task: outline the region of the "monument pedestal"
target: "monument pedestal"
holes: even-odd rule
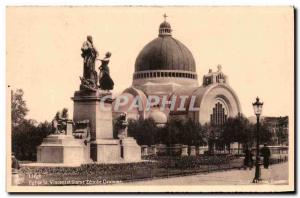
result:
[[[86,151],[84,155],[89,157],[91,161],[103,163],[111,163],[123,161],[141,161],[141,149],[133,138],[124,138],[121,140],[113,138],[113,131],[112,108],[112,104],[111,93],[101,90],[93,91],[85,90],[81,90],[75,92],[73,99],[74,105],[73,121],[76,122],[84,120],[89,120],[90,126],[90,137],[89,144],[90,148],[89,153]]]
[[[84,144],[82,144],[79,140],[75,139],[72,135],[49,135],[48,137],[44,138],[42,143],[37,149],[37,162],[46,163],[83,163],[85,162],[84,155]]]
[[[121,150],[121,157],[124,161],[129,162],[134,162],[141,161],[141,148],[137,143],[135,139],[131,137],[127,137],[120,140]]]
[[[107,163],[119,162],[120,160],[120,147],[119,140],[115,139],[98,139],[92,142],[91,143],[91,159],[96,162]]]
[[[111,97],[111,93],[106,92],[101,90],[92,91],[88,90],[79,90],[81,91],[76,91],[73,98],[74,104],[73,121],[77,122],[85,120],[89,120],[90,128],[89,140],[88,149],[85,149],[85,157],[90,159],[91,161],[100,162],[110,162],[118,160],[115,156],[120,154],[120,150],[118,145],[118,141],[113,139],[112,115],[111,106],[112,101]]]
[[[106,92],[101,90],[93,91],[85,90],[75,91],[74,97],[72,99],[74,103],[73,122],[76,122],[85,120],[89,120],[90,128],[90,137],[91,141],[98,139],[113,139],[112,115],[112,104],[111,93]]]

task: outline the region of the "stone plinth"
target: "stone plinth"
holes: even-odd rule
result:
[[[89,120],[90,126],[91,140],[102,139],[113,139],[112,112],[112,104],[111,93],[105,92],[101,90],[94,91],[82,90],[75,92],[73,99],[74,103],[73,121],[76,122],[84,120]]]
[[[182,145],[181,152],[181,156],[188,156],[188,146],[186,145]]]
[[[151,147],[151,154],[153,155],[157,155],[157,150],[156,145],[151,145],[150,149]]]
[[[198,149],[198,155],[202,155],[205,154],[206,151],[208,151],[208,146],[199,146]]]
[[[141,152],[142,156],[147,156],[148,154],[148,146],[146,145],[142,145],[141,148]]]
[[[84,144],[70,135],[49,135],[48,137],[44,138],[42,143],[37,149],[37,162],[46,163],[83,163],[85,162],[84,155]]]
[[[66,135],[73,135],[73,122],[71,120],[67,120]]]
[[[194,146],[190,146],[190,156],[196,156],[196,147]]]
[[[134,162],[141,161],[141,148],[137,143],[135,139],[131,137],[128,137],[120,140],[121,150],[121,157],[124,161],[129,162]]]
[[[118,139],[98,139],[95,141],[91,142],[90,146],[91,148],[91,153],[90,155],[93,161],[97,162],[106,163],[119,162],[121,158],[120,159],[121,153],[120,144]]]

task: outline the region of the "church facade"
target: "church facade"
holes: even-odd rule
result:
[[[135,97],[140,97],[143,108],[136,108],[128,110],[128,106],[124,106],[120,111],[127,112],[128,118],[136,119],[143,118],[143,119],[150,118],[154,119],[158,123],[163,123],[170,119],[176,118],[183,119],[191,119],[202,124],[209,123],[220,125],[229,117],[234,117],[241,112],[240,102],[235,92],[228,84],[228,77],[223,73],[220,64],[215,72],[211,70],[201,78],[197,74],[195,61],[192,52],[183,44],[172,36],[172,32],[171,25],[165,20],[159,27],[158,37],[151,41],[141,50],[136,59],[135,64],[135,70],[133,77],[132,85],[123,91],[122,95],[127,97],[132,103]],[[147,100],[149,100],[149,96],[158,96],[161,100],[147,109]],[[192,104],[193,110],[190,109]]]

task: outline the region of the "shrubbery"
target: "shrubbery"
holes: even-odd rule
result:
[[[159,167],[170,168],[178,168],[182,169],[189,168],[199,168],[200,166],[209,165],[215,165],[226,164],[230,163],[230,160],[232,160],[236,158],[236,157],[229,155],[224,155],[208,156],[205,155],[201,156],[181,156],[183,157],[177,156],[172,156],[174,157],[168,156],[161,157],[159,156],[147,156],[143,158],[146,159],[154,161],[158,161],[158,165]]]
[[[168,145],[175,144],[182,144],[199,146],[205,144],[207,137],[207,129],[203,126],[198,123],[196,123],[191,120],[185,120],[187,121],[176,119],[170,120],[165,127],[157,127],[153,119],[141,119],[139,120],[129,120],[128,132],[129,136],[134,137],[139,145],[148,145],[148,146],[156,144],[164,144]]]
[[[135,163],[131,163],[109,164],[100,164],[94,163],[88,164],[84,164],[78,167],[23,167],[20,169],[21,173],[28,174],[33,174],[31,173],[46,175],[98,175],[102,175],[113,174],[119,172],[133,171],[134,170],[140,168],[147,168],[151,169],[154,165],[156,167],[155,162],[139,162]]]

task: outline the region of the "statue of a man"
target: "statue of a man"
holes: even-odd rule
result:
[[[83,78],[86,80],[91,82],[91,84],[97,85],[97,73],[95,70],[95,61],[98,55],[98,52],[94,46],[92,36],[87,36],[87,39],[83,44],[81,48],[82,53],[81,55],[84,60],[84,65]]]

